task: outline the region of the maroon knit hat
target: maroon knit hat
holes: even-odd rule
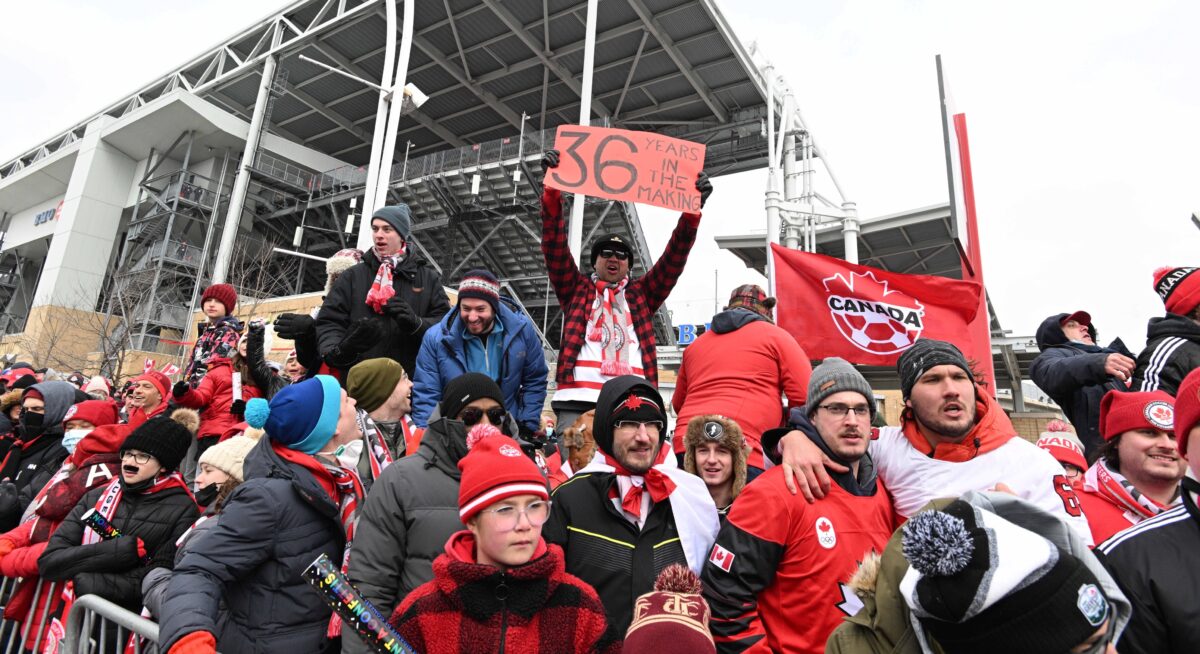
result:
[[[701,594],[701,582],[693,572],[681,564],[673,564],[663,569],[656,580],[654,591],[640,596],[635,602],[633,620],[626,634],[622,652],[626,654],[672,654],[677,652],[690,654],[715,653],[715,646],[709,628],[710,608]]]
[[[1162,300],[1168,312],[1180,315],[1191,313],[1200,302],[1200,274],[1195,274],[1200,268],[1192,267],[1163,267],[1154,272],[1154,288]]]
[[[209,286],[204,292],[201,299],[201,306],[208,299],[212,298],[218,300],[225,307],[226,315],[232,315],[236,307],[237,301],[237,293],[233,286],[229,284],[222,283]]]
[[[1190,433],[1200,422],[1200,368],[1197,368],[1187,375],[1178,388],[1176,395],[1175,413],[1176,441],[1181,455],[1187,457],[1187,447]]]
[[[1100,410],[1100,431],[1105,440],[1109,440],[1125,432],[1138,429],[1158,430],[1170,433],[1174,432],[1175,399],[1163,391],[1143,392],[1125,392],[1114,390],[1108,392],[1102,399]]]
[[[460,519],[464,523],[487,507],[506,498],[529,494],[536,495],[545,500],[549,499],[546,481],[536,464],[526,456],[514,439],[501,435],[495,435],[479,440],[459,462],[458,467],[461,472],[459,495]]]

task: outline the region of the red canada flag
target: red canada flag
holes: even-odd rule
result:
[[[894,365],[899,355],[919,338],[944,340],[957,344],[969,359],[990,360],[990,352],[982,353],[983,359],[970,350],[967,327],[978,311],[982,289],[979,284],[941,277],[894,273],[822,255],[792,250],[773,245],[778,303],[778,324],[793,335],[813,360],[836,356],[853,363],[876,365]]]

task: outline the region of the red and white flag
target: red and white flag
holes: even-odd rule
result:
[[[736,555],[718,544],[714,544],[709,558],[709,562],[726,572],[730,571]]]
[[[840,357],[852,363],[887,366],[894,365],[899,356],[919,338],[945,340],[958,345],[969,359],[976,358],[965,330],[979,309],[982,289],[979,284],[942,277],[895,273],[822,255],[803,252],[772,245],[776,278],[778,324],[794,336],[812,359]],[[990,352],[982,354],[990,361]]]
[[[174,375],[180,372],[180,368],[176,365],[171,363],[167,363],[162,369],[161,372],[165,375],[169,377]]]
[[[144,362],[144,366],[143,373],[147,373],[154,369],[156,362],[154,359],[148,358]]]

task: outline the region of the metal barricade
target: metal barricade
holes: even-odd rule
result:
[[[159,627],[157,623],[123,608],[96,595],[86,595],[75,600],[66,621],[66,633],[62,648],[58,650],[60,654],[121,654],[128,651],[138,654],[156,654],[158,650]]]
[[[38,579],[24,620],[20,622],[5,620],[0,624],[0,650],[5,654],[18,654],[26,652],[34,652],[40,654],[46,651],[56,651],[56,647],[46,641],[57,638],[56,629],[52,626],[58,619],[57,610],[61,603],[62,583]],[[22,580],[9,578],[0,578],[0,600],[3,604],[6,609]]]

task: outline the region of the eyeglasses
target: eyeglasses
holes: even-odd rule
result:
[[[505,532],[515,530],[519,524],[520,518],[524,514],[532,527],[541,527],[548,519],[552,502],[539,500],[529,504],[523,509],[519,509],[515,506],[509,505],[486,509],[482,512],[492,514],[494,518],[494,526],[498,531]]]
[[[460,415],[463,422],[468,427],[473,426],[480,422],[485,415],[491,424],[497,426],[501,426],[506,415],[506,410],[501,406],[496,406],[490,408],[485,411],[477,407],[468,407],[462,410]]]
[[[152,457],[152,455],[143,452],[125,451],[121,453],[121,459],[124,460],[131,457],[137,464],[147,464]]]
[[[624,261],[628,260],[630,256],[628,252],[622,250],[608,249],[604,249],[600,250],[599,255],[600,258],[615,258],[620,261]]]
[[[658,436],[664,427],[664,423],[660,421],[648,421],[644,422],[636,421],[620,421],[615,426],[615,430],[627,433],[633,433],[638,431],[640,427],[645,427],[646,432],[651,435]]]
[[[833,416],[838,418],[842,418],[852,411],[856,417],[867,417],[870,413],[870,407],[866,405],[861,405],[853,407],[839,404],[818,405],[818,409],[823,409]]]

